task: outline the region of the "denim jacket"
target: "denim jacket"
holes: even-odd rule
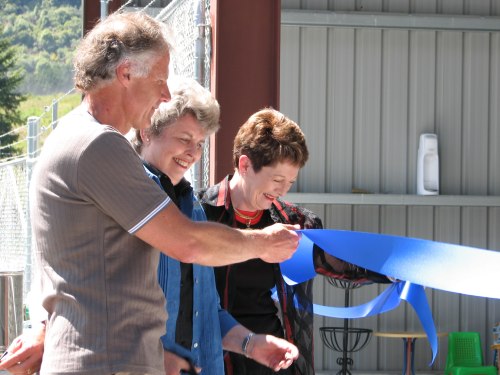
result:
[[[224,373],[222,339],[232,327],[239,323],[225,310],[221,308],[215,282],[213,268],[193,264],[193,282],[194,286],[193,307],[193,338],[191,351],[175,343],[175,330],[179,307],[180,295],[180,262],[161,253],[158,269],[158,279],[166,297],[168,317],[166,325],[166,334],[161,338],[164,349],[191,360],[195,366],[202,368],[202,375],[219,375]],[[187,193],[179,198],[181,211],[187,216],[196,221],[207,221],[206,216],[201,205],[194,196],[191,188]],[[161,186],[158,176],[145,167],[148,176]]]

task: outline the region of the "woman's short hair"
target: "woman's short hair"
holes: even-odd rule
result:
[[[151,126],[146,129],[146,134],[152,138],[158,137],[163,131],[185,115],[192,115],[208,135],[215,133],[219,128],[220,112],[220,108],[219,104],[209,91],[200,85],[196,80],[192,79],[176,77],[171,77],[168,82],[169,88],[171,92],[171,101],[161,103],[152,116]],[[142,151],[143,142],[139,131],[136,131],[135,137],[131,142],[138,153]]]
[[[81,91],[86,92],[95,89],[108,82],[116,77],[116,68],[125,61],[130,61],[132,73],[138,76],[146,76],[149,72],[152,65],[163,54],[170,51],[171,47],[170,38],[166,26],[143,12],[132,12],[128,13],[114,13],[98,24],[81,40],[74,58],[74,75],[75,87]]]
[[[234,140],[233,149],[233,164],[234,168],[238,168],[239,160],[240,156],[245,155],[251,160],[254,171],[258,172],[265,166],[272,166],[280,162],[289,162],[302,168],[308,160],[308,152],[305,137],[299,126],[293,121],[280,112],[271,108],[265,108],[253,114],[249,118],[240,128]]]

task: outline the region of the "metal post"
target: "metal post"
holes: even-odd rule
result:
[[[198,0],[195,4],[195,26],[198,32],[195,40],[194,63],[194,77],[203,87],[205,83],[205,60],[205,28],[206,24],[205,11],[205,0]],[[194,189],[197,190],[204,187],[203,170],[203,166],[208,156],[208,149],[205,147],[199,162],[193,166],[193,174],[192,179]]]
[[[55,99],[53,99],[52,104],[52,130],[54,130],[55,129],[57,125],[58,115],[58,101]]]
[[[38,150],[38,139],[40,132],[40,118],[38,117],[32,116],[28,118],[27,152],[26,169],[26,177],[27,191],[29,191],[30,181],[31,181],[32,171],[36,158]],[[29,193],[28,196],[28,203],[26,206],[26,242],[25,246],[26,250],[25,254],[26,264],[24,275],[24,289],[27,293],[31,288],[32,262],[31,233],[31,225],[29,205]]]
[[[195,4],[195,26],[198,32],[195,41],[195,49],[194,58],[195,62],[194,71],[195,79],[202,85],[204,85],[204,68],[205,46],[205,28],[206,24],[205,13],[205,0],[198,0]]]
[[[100,0],[100,19],[103,20],[108,16],[108,0]]]

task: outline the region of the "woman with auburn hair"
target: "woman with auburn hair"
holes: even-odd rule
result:
[[[299,171],[306,163],[309,155],[304,134],[297,124],[278,111],[267,108],[253,114],[240,128],[234,140],[233,153],[234,174],[228,176],[218,184],[198,193],[209,220],[216,221],[239,229],[260,229],[276,223],[299,224],[301,228],[314,229],[322,228],[322,221],[313,212],[281,199],[289,190],[297,178]],[[279,374],[314,374],[313,351],[312,280],[292,286],[285,284],[279,265],[255,260],[251,260],[241,263],[215,268],[217,287],[223,307],[235,317],[238,322],[256,333],[265,333],[284,338],[299,347],[299,358],[287,369],[281,370]],[[378,282],[390,282],[385,276],[362,269],[333,257],[315,246],[313,254],[316,271],[327,276],[361,283]],[[272,374],[273,372],[249,358],[236,353],[228,353],[225,358],[226,374],[251,375]],[[273,288],[277,290],[278,304],[272,297]],[[297,299],[301,309],[295,308]]]

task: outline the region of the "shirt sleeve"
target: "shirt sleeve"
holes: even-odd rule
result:
[[[140,159],[124,136],[114,131],[107,131],[95,138],[86,149],[79,160],[77,175],[78,186],[83,196],[90,200],[106,214],[112,218],[131,234],[135,232],[171,202],[167,194],[153,181],[147,176]]]
[[[224,338],[229,331],[235,326],[239,324],[231,314],[224,309],[222,309],[219,304],[219,307],[218,314],[221,333],[221,338]]]

